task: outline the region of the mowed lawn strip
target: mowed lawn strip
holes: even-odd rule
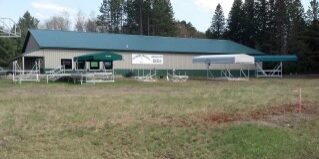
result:
[[[228,123],[212,123],[205,120],[212,114],[234,114],[239,113],[244,115],[257,110],[263,110],[275,106],[287,105],[296,106],[301,87],[303,99],[306,106],[311,105],[311,108],[317,109],[319,101],[319,79],[253,79],[247,82],[209,81],[189,81],[185,83],[170,83],[162,80],[156,83],[142,83],[131,80],[120,80],[112,84],[85,85],[83,86],[65,83],[25,83],[17,85],[5,80],[0,81],[0,158],[152,158],[316,158],[319,154],[319,121],[315,114],[308,117],[307,114],[293,115],[281,122],[263,121],[236,121]]]

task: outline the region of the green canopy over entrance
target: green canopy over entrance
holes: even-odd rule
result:
[[[298,59],[296,55],[263,55],[259,56],[255,56],[255,62],[296,62]]]
[[[117,61],[122,60],[122,56],[108,51],[102,51],[104,52],[99,52],[87,55],[85,55],[74,57],[74,61]]]

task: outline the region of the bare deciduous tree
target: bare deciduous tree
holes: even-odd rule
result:
[[[98,30],[97,21],[95,17],[95,13],[93,12],[91,12],[90,16],[91,17],[87,19],[85,23],[85,28],[86,32],[97,32]]]
[[[70,30],[70,27],[71,23],[69,19],[69,13],[67,12],[63,12],[61,16],[55,16],[51,17],[48,21],[45,22],[45,25],[46,29],[57,30],[61,30],[65,31]]]
[[[77,17],[75,19],[75,30],[79,32],[85,32],[86,30],[86,19],[82,12],[83,11],[79,11],[77,14]]]

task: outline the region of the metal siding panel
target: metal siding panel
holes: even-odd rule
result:
[[[39,48],[39,47],[33,36],[30,36],[28,40],[28,41],[25,51],[26,54],[34,51]]]
[[[96,51],[78,50],[58,50],[50,49],[46,49],[44,50],[43,51],[43,55],[45,59],[45,68],[48,69],[57,69],[61,67],[61,59],[72,59],[72,61],[74,57],[83,55],[88,54],[95,52]],[[72,67],[75,68],[75,62],[73,62],[72,63]]]
[[[114,52],[123,56],[123,61],[114,61],[114,69],[130,69],[128,70],[136,69],[155,69],[153,68],[164,70],[170,70],[174,69],[181,70],[205,70],[207,67],[203,64],[192,64],[192,58],[196,55],[182,54],[164,54],[164,65],[132,65],[132,53],[126,52]],[[37,56],[44,57],[45,63],[45,69],[55,69],[60,68],[60,62],[62,58],[72,59],[76,56],[79,56],[96,52],[97,51],[79,50],[71,50],[51,49],[46,49],[42,50],[38,50],[27,55],[30,56]],[[214,69],[220,69],[224,68],[224,65],[212,65],[211,68]],[[236,69],[240,68],[239,65],[232,65],[230,69]],[[243,68],[247,68],[254,69],[254,65],[250,66],[243,66]],[[75,64],[73,61],[73,68],[75,68]],[[152,54],[150,53],[142,53],[145,54]]]

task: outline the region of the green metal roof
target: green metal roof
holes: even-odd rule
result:
[[[181,38],[149,36],[117,34],[103,33],[90,33],[46,30],[29,30],[27,37],[33,36],[40,49],[70,49],[93,50],[103,50],[127,52],[156,52],[167,53],[200,54],[243,54],[256,55],[263,54],[262,52],[228,40],[213,40],[203,39]],[[27,41],[26,40],[23,52],[25,52]]]
[[[102,51],[104,52],[99,52],[87,55],[80,56],[76,57],[74,57],[74,61],[115,61],[122,60],[122,56],[108,51]]]
[[[298,60],[297,56],[295,55],[265,55],[261,56],[255,56],[255,61],[258,62],[294,62]]]

